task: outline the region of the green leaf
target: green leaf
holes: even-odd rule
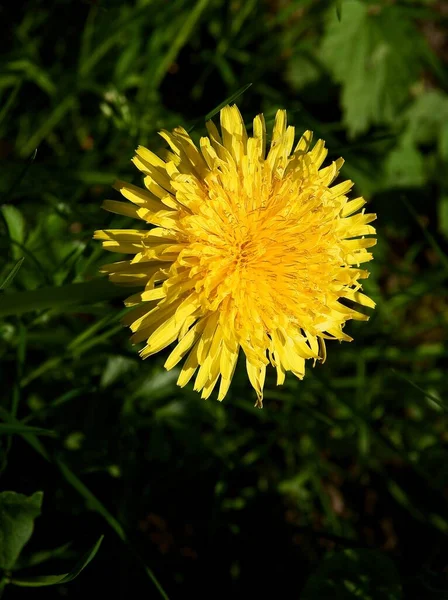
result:
[[[6,423],[0,423],[0,435],[23,434],[31,434],[45,436],[57,436],[56,432],[42,428],[29,426],[20,424]]]
[[[38,587],[54,585],[67,583],[76,578],[93,559],[97,553],[105,536],[102,535],[93,546],[81,559],[73,568],[70,572],[64,574],[58,575],[35,576],[29,577],[15,577],[11,579],[10,583],[23,587]]]
[[[25,221],[21,212],[14,206],[9,204],[6,204],[1,207],[1,211],[7,226],[10,239],[18,244],[23,244],[25,236]],[[12,247],[12,253],[15,258],[18,258],[21,251],[15,243]]]
[[[61,546],[48,550],[39,550],[24,559],[20,557],[15,566],[15,571],[26,568],[31,568],[46,562],[51,559],[62,559],[68,557],[66,555],[73,556],[77,553],[70,549],[72,542],[69,542]]]
[[[132,292],[130,288],[123,289],[110,283],[106,278],[99,278],[83,283],[76,283],[58,287],[43,288],[32,291],[9,294],[5,294],[0,297],[0,317],[11,315],[16,315],[36,310],[40,310],[49,308],[61,310],[64,310],[77,304],[86,304],[99,302],[121,297],[123,298]]]
[[[12,282],[20,269],[24,259],[23,255],[22,257],[18,259],[11,270],[2,283],[0,283],[0,290],[6,289]]]
[[[35,518],[40,515],[43,496],[43,492],[37,492],[28,497],[22,494],[10,491],[0,492],[0,568],[4,570],[9,570],[13,568],[23,548],[29,540],[33,532]]]
[[[302,600],[350,600],[356,598],[367,600],[400,600],[402,596],[400,580],[393,562],[379,551],[363,549],[348,549],[342,552],[333,553],[323,560],[314,574],[309,578],[301,595]]]
[[[323,59],[336,81],[342,85],[342,103],[344,118],[352,137],[365,131],[373,124],[393,123],[408,99],[411,86],[418,77],[422,54],[421,49],[423,42],[412,22],[408,19],[404,10],[400,6],[370,5],[359,0],[346,0],[340,23],[333,8],[329,14],[329,19],[321,50]]]
[[[113,384],[117,379],[121,379],[125,374],[135,369],[137,365],[135,360],[124,356],[116,355],[118,356],[110,356],[104,369],[101,376],[100,387],[104,389]]]

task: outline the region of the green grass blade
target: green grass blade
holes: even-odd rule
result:
[[[20,79],[15,85],[11,93],[0,112],[0,125],[6,117],[15,100],[20,89],[22,85],[22,81]]]
[[[165,76],[170,66],[175,60],[181,49],[186,43],[191,35],[194,28],[200,19],[203,12],[209,3],[209,0],[199,0],[189,14],[182,27],[175,38],[170,45],[169,49],[163,58],[160,60],[151,83],[153,88],[157,89]]]
[[[25,434],[32,434],[40,436],[49,436],[53,437],[57,436],[57,433],[51,430],[46,429],[42,428],[29,426],[18,423],[0,423],[0,435]]]
[[[36,310],[49,309],[54,309],[63,310],[74,305],[81,304],[88,304],[110,300],[116,298],[124,297],[133,292],[128,288],[124,289],[114,285],[104,278],[98,278],[88,282],[69,284],[59,287],[51,287],[25,292],[6,294],[0,297],[0,318],[10,315],[17,315]]]
[[[29,159],[17,177],[13,182],[11,186],[8,190],[5,196],[7,199],[11,195],[12,191],[18,186],[25,176],[28,170],[35,159],[37,154],[37,149],[32,144],[30,152],[23,152],[24,155],[31,153]]]
[[[446,413],[448,413],[448,406],[447,404],[426,391],[406,376],[399,372],[394,369],[390,370],[399,378],[405,381],[420,392],[429,400],[435,404],[440,408]]]
[[[59,575],[50,575],[26,577],[15,577],[11,580],[11,584],[23,587],[40,587],[67,583],[75,579],[93,559],[97,553],[105,536],[102,535],[93,546],[68,573]]]
[[[20,269],[21,266],[24,260],[24,259],[23,255],[22,257],[18,259],[9,273],[5,279],[1,284],[0,282],[0,290],[3,290],[7,288],[12,282]]]
[[[241,87],[217,106],[205,115],[204,119],[198,119],[192,124],[188,130],[188,134],[199,125],[205,121],[212,119],[221,109],[235,101],[250,88],[253,84],[250,82]]]
[[[67,96],[64,100],[63,99],[45,119],[30,138],[24,147],[21,148],[21,154],[26,156],[28,154],[41,143],[44,138],[57,126],[71,109],[75,107],[76,103],[76,98],[73,96]]]
[[[77,490],[79,494],[87,500],[90,506],[100,514],[123,541],[126,541],[126,535],[122,526],[96,497],[81,481],[69,468],[64,462],[59,459],[56,459],[56,463],[65,479]]]
[[[23,431],[19,433],[35,451],[39,454],[46,460],[50,462],[51,459],[46,450],[34,433],[24,433]],[[5,408],[0,407],[0,413],[2,416],[3,420],[10,424],[13,424],[17,426],[21,426],[22,424],[19,420],[10,415],[10,413],[4,409]]]
[[[240,88],[211,111],[205,116],[205,122],[211,119],[217,114],[218,114],[221,109],[230,104],[236,100],[252,86],[251,81]]]
[[[62,460],[56,459],[55,461],[68,483],[82,496],[87,500],[90,506],[100,514],[116,533],[123,542],[127,544],[130,550],[141,564],[163,598],[168,600],[168,597],[152,571],[132,546],[130,545],[125,532],[122,526],[118,521],[105,507],[96,497],[68,467]]]

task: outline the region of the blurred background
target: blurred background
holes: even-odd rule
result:
[[[448,434],[447,430],[448,236],[448,2],[441,0],[342,0],[140,0],[124,2],[101,0],[30,0],[0,7],[2,23],[0,85],[0,283],[1,469],[0,488],[29,496],[41,490],[44,498],[17,496],[16,529],[29,542],[14,562],[3,557],[0,567],[37,582],[36,576],[72,573],[103,533],[105,537],[90,565],[71,583],[35,589],[7,585],[5,598],[75,598],[94,590],[113,597],[225,598],[236,597],[415,599],[448,598]],[[131,222],[100,210],[102,199],[119,197],[111,187],[115,178],[141,183],[130,161],[138,143],[157,151],[163,144],[156,131],[184,125],[196,140],[204,133],[204,117],[228,98],[235,98],[247,123],[262,110],[270,128],[276,109],[285,108],[298,134],[308,128],[327,141],[331,158],[345,157],[342,175],[356,182],[354,193],[368,198],[368,211],[377,213],[378,243],[364,289],[378,304],[368,323],[346,325],[353,343],[329,343],[327,364],[308,368],[303,382],[290,375],[278,389],[272,371],[267,378],[264,409],[259,411],[243,365],[238,369],[228,396],[222,404],[175,385],[178,370],[164,371],[165,352],[142,362],[120,322],[126,290],[118,289],[113,300],[91,297],[69,308],[58,304],[18,315],[1,313],[2,301],[11,294],[95,280],[100,265],[115,259],[91,239],[94,229],[129,226]],[[0,515],[0,545],[8,546],[7,522]]]

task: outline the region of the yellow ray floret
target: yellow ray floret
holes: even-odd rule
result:
[[[146,148],[139,147],[133,161],[144,177],[145,189],[120,181],[115,186],[128,202],[105,200],[104,207],[109,211],[145,222],[147,228],[103,230],[94,233],[106,250],[135,256],[103,268],[111,280],[122,285],[142,286],[143,290],[127,299],[126,305],[136,307],[125,317],[132,330],[134,343],[146,342],[140,353],[143,359],[175,343],[164,367],[171,370],[185,358],[177,383],[184,387],[196,373],[194,388],[208,398],[219,381],[218,400],[222,400],[228,391],[241,350],[245,357],[248,377],[257,395],[257,405],[261,407],[266,368],[270,363],[277,371],[277,384],[282,384],[288,371],[303,379],[306,359],[325,361],[325,339],[352,340],[342,329],[348,319],[367,320],[367,315],[354,309],[355,304],[374,309],[375,303],[363,293],[360,281],[369,275],[359,265],[373,258],[368,249],[375,244],[373,221],[377,215],[364,213],[364,198],[347,199],[353,184],[350,180],[332,186],[344,162],[340,158],[322,169],[327,153],[323,139],[311,147],[313,133],[306,131],[294,147],[294,127],[287,126],[286,111],[277,111],[270,146],[266,149],[266,127],[262,114],[253,120],[253,137],[249,137],[237,106],[227,106],[220,111],[221,132],[212,122],[207,123],[208,136],[200,139],[199,150],[182,127],[160,134],[170,147],[164,160]]]

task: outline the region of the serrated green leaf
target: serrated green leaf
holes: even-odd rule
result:
[[[0,569],[9,570],[13,568],[23,548],[29,540],[33,532],[35,518],[40,515],[43,493],[37,492],[28,497],[24,495],[11,491],[0,492]]]
[[[344,551],[332,554],[323,560],[314,574],[309,578],[301,595],[302,600],[351,600],[357,598],[364,600],[376,600],[380,598],[387,600],[400,600],[402,596],[400,580],[393,562],[379,551],[363,549],[349,549]]]
[[[345,120],[351,137],[364,132],[373,124],[392,123],[396,119],[409,97],[410,88],[418,76],[421,61],[420,38],[414,26],[400,6],[381,6],[373,7],[359,0],[348,0],[345,4],[340,23],[334,10],[331,10],[321,50],[322,58],[337,82],[342,84],[342,104]]]
[[[50,575],[26,577],[15,577],[11,579],[11,584],[23,587],[39,587],[48,586],[67,583],[75,579],[82,571],[93,559],[97,553],[101,545],[104,536],[102,535],[93,546],[81,559],[70,572],[59,575]]]

